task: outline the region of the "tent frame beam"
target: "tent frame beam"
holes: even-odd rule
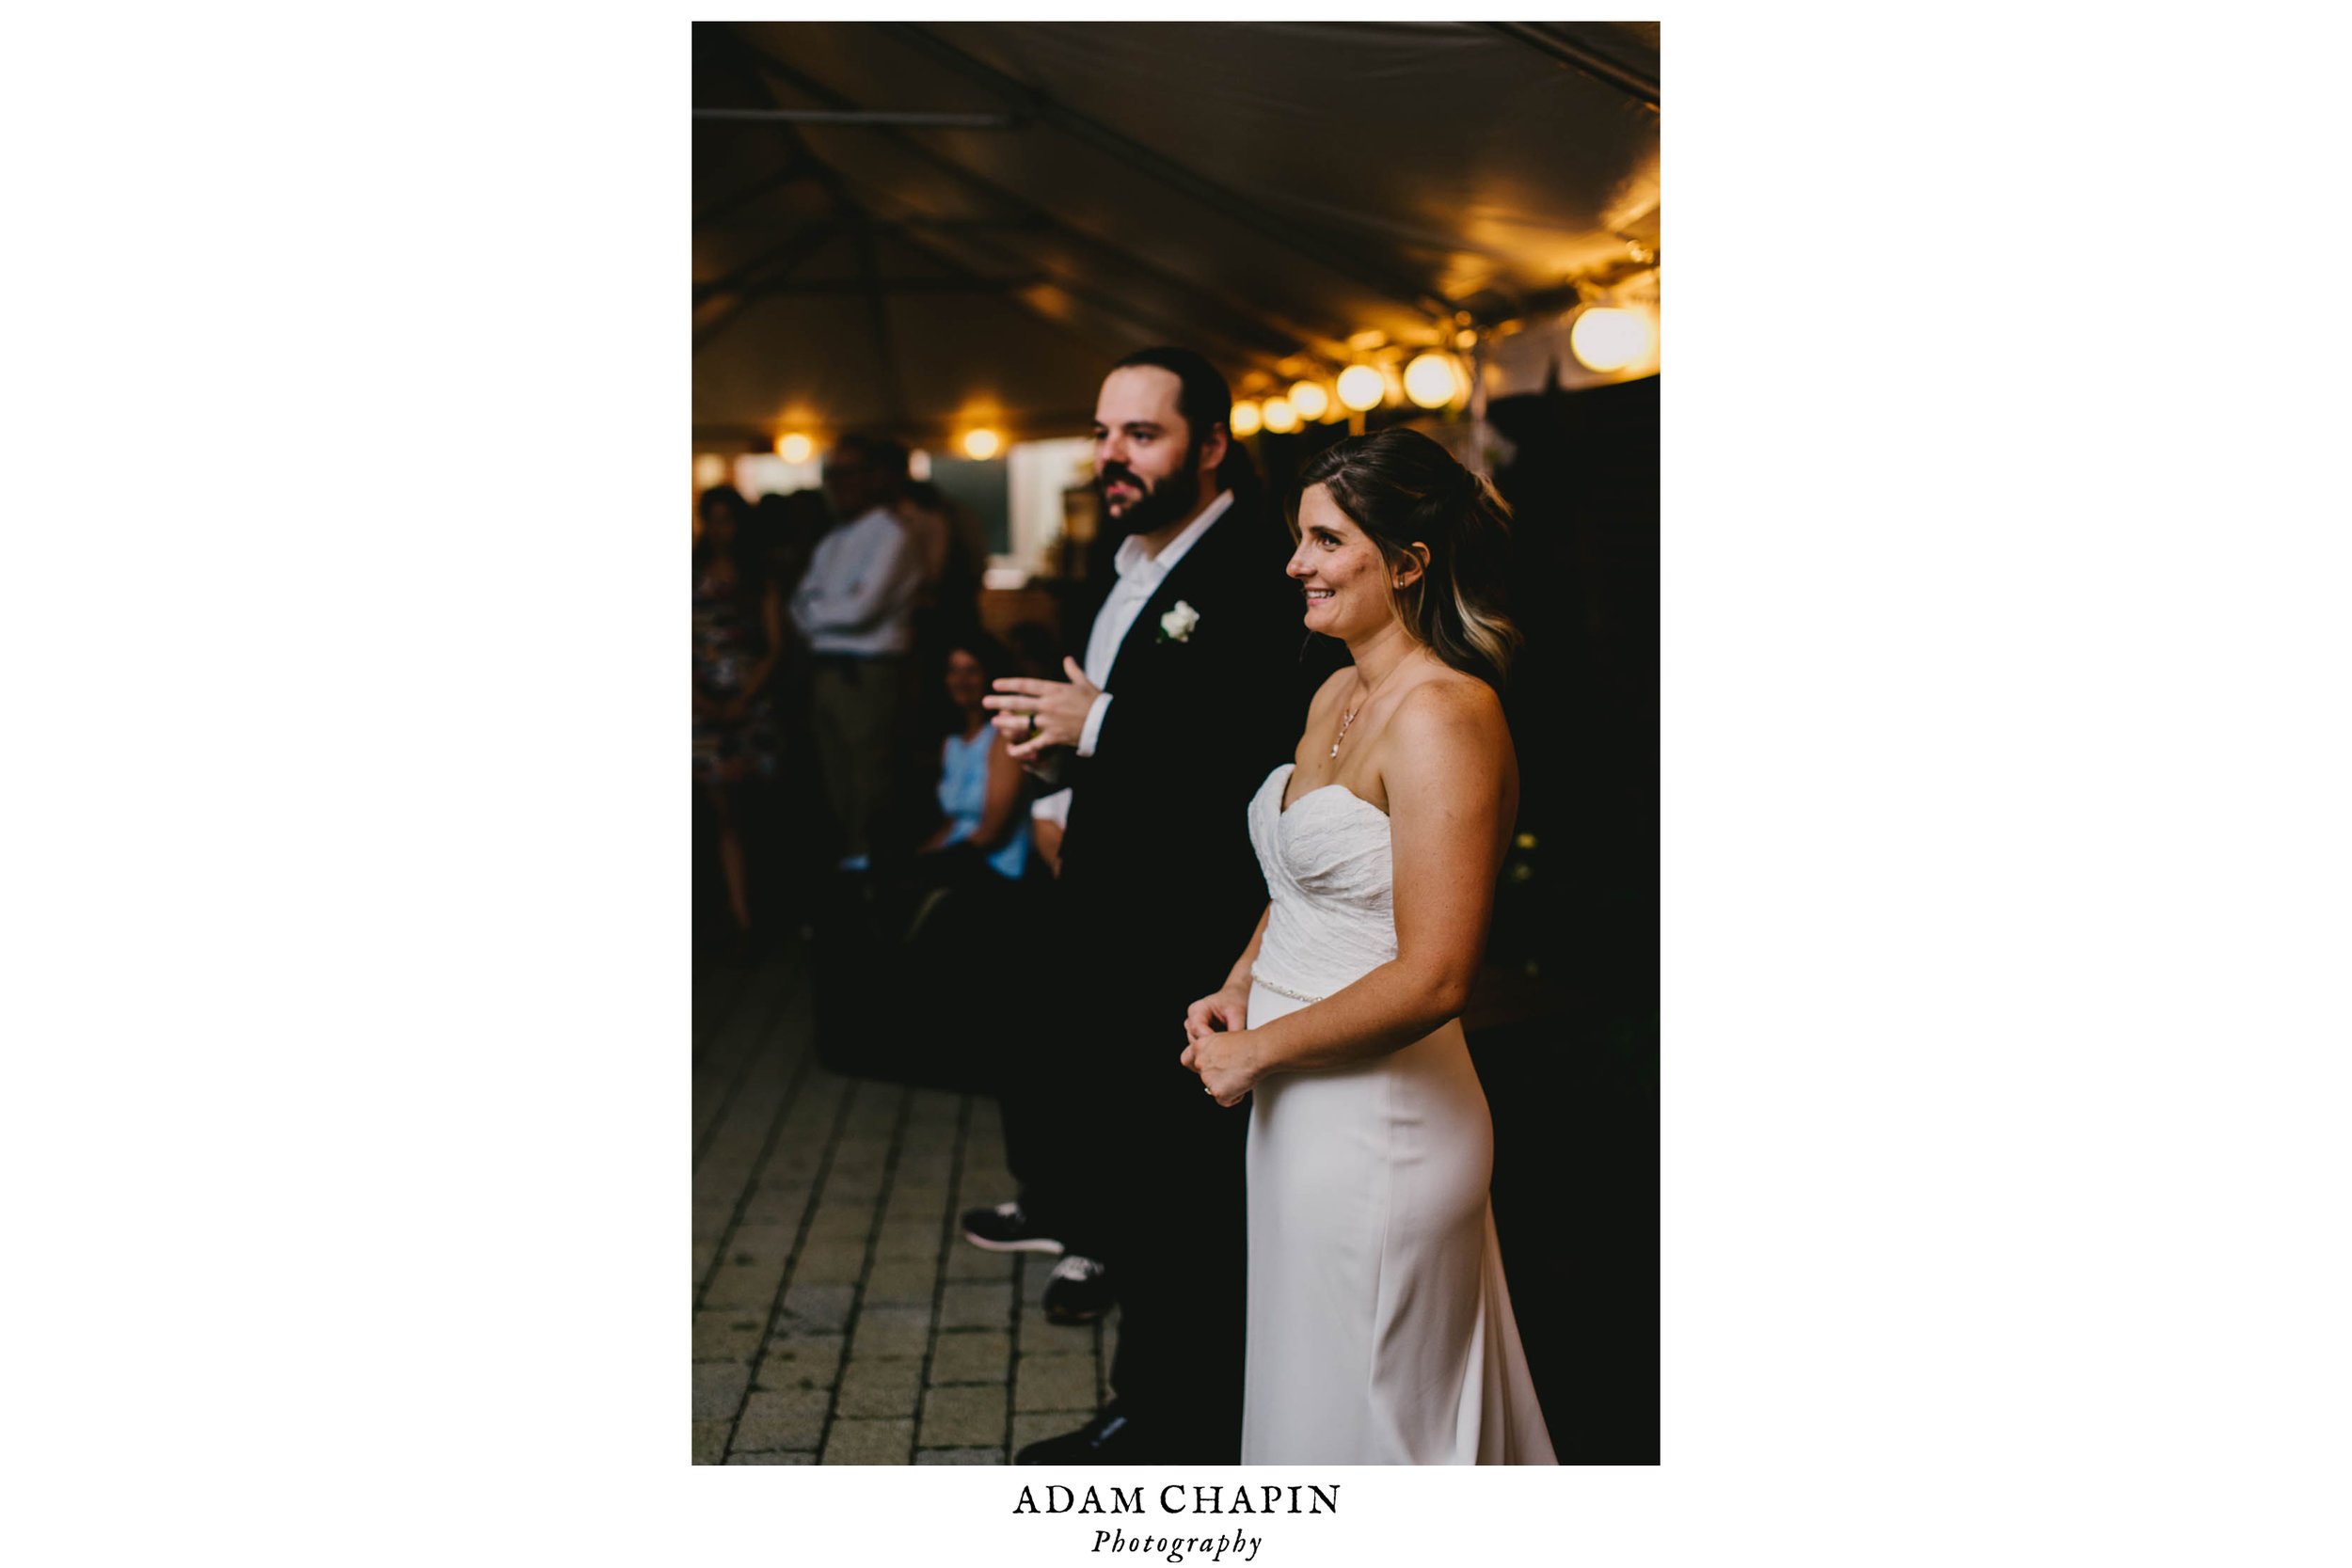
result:
[[[788,156],[807,162],[813,177],[833,201],[835,219],[848,226],[855,253],[860,293],[864,296],[866,329],[876,363],[875,373],[888,419],[897,425],[907,422],[903,380],[895,353],[887,296],[882,286],[874,214],[853,196],[837,171],[818,158],[796,125],[783,119],[764,121],[780,138]],[[733,29],[721,28],[717,37],[733,47],[721,50],[719,56],[755,102],[750,108],[782,109],[773,88]],[[752,300],[740,298],[726,319],[730,324]],[[697,347],[708,340],[698,337]]]
[[[1198,333],[1165,322],[1114,295],[1105,294],[1053,275],[1038,277],[1034,285],[1053,287],[1097,312],[1126,324],[1149,341],[1180,341]],[[1032,317],[1099,354],[1104,345],[1035,305],[1019,292],[1009,297]],[[981,277],[972,266],[909,237],[902,241],[918,255],[966,277]]]
[[[1654,112],[1660,111],[1660,86],[1656,78],[1617,62],[1540,23],[1493,22],[1482,24],[1546,55],[1559,64],[1634,98]]]
[[[1090,352],[1100,354],[1103,344],[1068,323],[1056,318],[1026,297],[1025,289],[1009,293],[1006,299],[1041,325]],[[981,276],[965,263],[911,237],[902,237],[901,243],[922,258],[963,277],[976,278]],[[1071,290],[1070,286],[1051,277],[1037,279],[1038,284],[1057,287],[1094,308],[1156,333],[1159,329],[1148,322],[1135,323],[1116,302],[1099,303]],[[1083,426],[1084,418],[1076,422]]]
[[[1016,114],[922,111],[693,108],[693,119],[726,122],[808,124],[875,128],[902,126],[937,129],[1011,130],[1026,128],[1027,120]]]
[[[770,193],[809,176],[811,172],[805,160],[796,157],[787,161],[782,167],[714,200],[693,214],[692,225],[698,230]]]
[[[841,230],[837,225],[830,224],[797,231],[717,279],[693,288],[693,302],[696,309],[721,295],[741,293],[786,275],[818,252]]]
[[[990,89],[1014,108],[1259,232],[1263,236],[1419,312],[1449,320],[1458,308],[1454,302],[1415,281],[1388,275],[1343,245],[1303,231],[1295,220],[1282,218],[1232,189],[1199,174],[1119,132],[1058,103],[1039,89],[1016,80],[913,23],[871,23],[866,25]]]
[[[735,324],[748,308],[765,295],[771,289],[832,242],[834,234],[828,232],[798,235],[767,251],[722,279],[695,290],[694,307],[698,309],[711,299],[726,293],[737,295],[728,308],[695,332],[693,349],[696,354]]]
[[[763,295],[819,295],[864,292],[876,287],[888,293],[936,293],[1013,292],[1034,287],[1051,281],[1040,275],[1003,277],[975,274],[944,277],[895,277],[792,282],[781,280],[755,285],[750,292]]]
[[[1154,334],[1174,341],[1196,341],[1205,334],[1219,338],[1252,368],[1276,371],[1282,356],[1302,348],[1321,358],[1333,358],[1334,353],[1315,347],[1319,340],[1338,340],[1205,291],[1200,286],[1065,220],[934,150],[901,130],[880,132],[888,144],[1058,236],[1081,245],[1111,263],[1108,273],[1130,275],[1200,302],[1203,317],[1173,331],[1129,306],[1096,307],[1151,327]],[[731,40],[771,74],[810,98],[837,107],[853,108],[854,103],[729,29]],[[1086,299],[1090,291],[1050,261],[1039,258],[1054,274],[1056,285],[1077,298]]]

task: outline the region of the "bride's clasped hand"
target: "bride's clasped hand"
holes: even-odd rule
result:
[[[1180,1058],[1181,1065],[1198,1074],[1205,1089],[1223,1106],[1237,1106],[1250,1092],[1263,1070],[1253,1035],[1245,1025],[1248,993],[1230,988],[1192,1003],[1184,1022],[1187,1042]]]

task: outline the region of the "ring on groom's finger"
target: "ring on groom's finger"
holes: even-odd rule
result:
[[[1037,714],[1033,711],[1028,715],[1027,736],[1034,737],[1039,732],[1039,727]]]

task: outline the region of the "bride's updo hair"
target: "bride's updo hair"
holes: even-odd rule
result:
[[[1298,501],[1308,488],[1323,483],[1335,503],[1378,546],[1393,578],[1417,562],[1416,543],[1428,551],[1425,571],[1394,595],[1396,610],[1412,636],[1449,665],[1500,687],[1522,635],[1505,610],[1510,509],[1486,479],[1462,466],[1440,443],[1416,431],[1399,427],[1342,439],[1308,459],[1289,505],[1292,532],[1298,534]]]

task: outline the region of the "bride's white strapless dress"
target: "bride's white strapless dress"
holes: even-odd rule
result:
[[[1492,1121],[1458,1020],[1408,1047],[1352,1067],[1271,1075],[1253,1087],[1248,1140],[1248,1333],[1242,1458],[1244,1464],[1556,1464],[1510,1305],[1491,1212]],[[1272,772],[1249,807],[1249,827],[1272,903],[1247,1008],[1252,1028],[1336,992],[1396,955],[1389,817],[1339,784],[1310,791],[1283,811],[1293,764]]]

